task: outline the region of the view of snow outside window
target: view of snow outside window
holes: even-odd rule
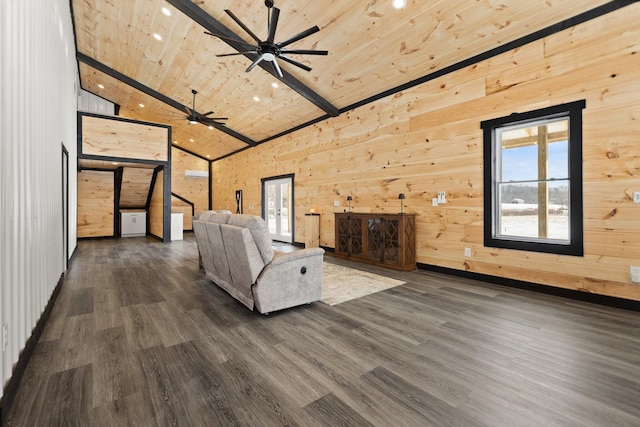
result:
[[[500,149],[498,193],[500,198],[497,228],[497,234],[504,237],[541,238],[568,241],[570,229],[569,218],[569,187],[568,140],[548,143],[547,168],[547,177],[538,177],[538,144],[533,144]],[[540,216],[538,210],[539,187],[543,190],[545,182],[548,188],[547,223],[547,237],[539,235],[539,222]],[[530,134],[536,134],[536,127],[522,129]],[[567,120],[563,120],[565,128]]]

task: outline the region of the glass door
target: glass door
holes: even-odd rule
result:
[[[293,176],[287,176],[287,177],[268,179],[263,180],[263,215],[268,225],[269,231],[273,240],[291,243],[293,242]]]

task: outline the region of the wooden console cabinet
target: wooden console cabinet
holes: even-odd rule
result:
[[[351,259],[404,271],[416,270],[415,214],[340,213],[335,213],[335,256]]]

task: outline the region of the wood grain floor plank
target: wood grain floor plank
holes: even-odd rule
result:
[[[306,411],[319,421],[321,425],[330,426],[360,426],[364,427],[373,425],[343,402],[334,395],[330,393],[315,401],[305,407]]]
[[[135,393],[139,390],[139,386],[135,381],[133,361],[128,349],[126,334],[123,326],[97,331],[94,370],[94,382],[93,399],[96,406],[105,405],[126,399],[126,397]]]
[[[272,426],[276,425],[473,426],[640,426],[640,313],[602,306],[425,271],[399,272],[326,256],[326,261],[402,280],[407,284],[330,307],[320,302],[264,315],[250,311],[205,277],[198,266],[196,241],[189,232],[183,241],[164,243],[148,238],[81,240],[47,325],[29,363],[7,419],[8,426],[88,425],[93,426]]]
[[[140,426],[151,427],[159,427],[154,417],[149,416],[154,412],[150,401],[144,399],[141,392],[136,392],[121,399],[92,407],[90,422],[86,424],[95,427],[136,427]]]
[[[92,369],[90,365],[79,367],[55,373],[49,377],[46,387],[45,397],[46,403],[40,407],[36,417],[31,425],[38,426],[84,426],[90,418],[92,403]]]
[[[69,310],[67,312],[67,316],[72,316],[91,313],[94,311],[94,288],[82,288],[73,291],[71,298],[71,302],[69,306]]]
[[[363,378],[379,390],[383,391],[395,401],[418,413],[423,417],[427,425],[446,426],[481,426],[485,425],[480,418],[470,416],[459,411],[456,411],[454,407],[421,389],[416,387],[405,380],[382,367],[378,367],[364,375]]]
[[[156,308],[145,305],[132,305],[121,309],[121,314],[124,322],[124,326],[127,337],[127,340],[130,352],[135,352],[143,349],[157,346],[162,344],[162,335],[159,329],[164,325],[154,323],[152,312]]]
[[[173,368],[175,361],[171,359],[171,353],[162,344],[154,347],[144,348],[136,353],[141,391],[145,401],[152,402],[153,416],[159,426],[196,425],[196,414],[192,414],[188,407],[187,401],[190,391],[186,386],[188,379],[177,375]]]

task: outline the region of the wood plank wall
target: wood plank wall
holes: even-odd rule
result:
[[[82,154],[104,156],[119,158],[124,158],[163,161],[168,161],[167,140],[167,128],[159,126],[91,116],[82,116]]]
[[[321,211],[321,245],[334,247],[333,211],[345,209],[347,195],[352,195],[355,209],[385,212],[399,212],[398,193],[406,194],[405,211],[417,214],[417,261],[421,263],[636,300],[640,300],[640,286],[630,283],[629,266],[640,264],[640,205],[632,204],[632,193],[640,190],[640,157],[639,152],[640,112],[638,108],[640,49],[640,4],[636,4],[487,60],[233,156],[213,163],[213,209],[228,209],[235,206],[235,190],[244,189],[244,210],[260,216],[261,178],[283,174],[295,173],[296,241],[304,241],[303,214],[313,205]],[[586,98],[584,114],[584,258],[483,247],[483,177],[481,121]],[[439,189],[447,192],[447,204],[432,208],[430,204]],[[472,257],[464,258],[464,247],[472,248]],[[342,204],[334,209],[334,199]]]
[[[148,215],[148,233],[149,233],[159,238],[163,238],[164,234],[163,217],[163,180],[164,172],[160,171],[157,175],[153,189],[150,203],[147,215]]]
[[[107,171],[98,171],[84,170],[78,173],[78,214],[77,235],[79,238],[86,237],[105,237],[114,235],[114,200],[115,196],[114,177],[114,173]]]
[[[123,170],[122,183],[119,204],[120,208],[141,208],[145,207],[153,174],[153,169],[147,168],[124,167]]]
[[[185,176],[185,170],[195,170],[208,172],[208,161],[198,157],[172,146],[171,160],[172,166],[171,170],[172,174],[171,179],[172,192],[194,203],[195,212],[199,212],[208,209],[209,198],[208,187],[209,184],[207,179],[199,178],[190,178]],[[184,230],[192,230],[191,222],[192,218],[191,209],[186,210],[185,203],[174,197],[172,200],[172,212],[184,212]]]

